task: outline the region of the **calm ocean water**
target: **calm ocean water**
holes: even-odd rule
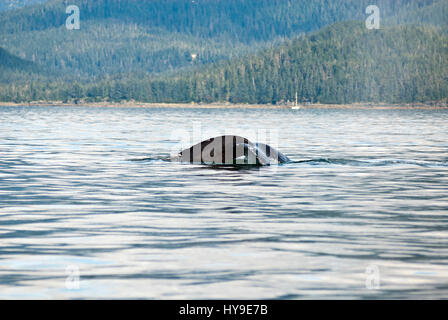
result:
[[[135,298],[154,299],[299,299],[448,298],[448,110],[292,110],[95,108],[73,107],[0,107],[0,299]],[[293,160],[313,160],[270,167],[234,170],[168,162],[161,160],[183,144],[225,133],[244,135],[255,141],[272,143]]]

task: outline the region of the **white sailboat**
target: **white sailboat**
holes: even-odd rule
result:
[[[298,94],[296,91],[295,101],[294,106],[292,108],[293,110],[297,110],[301,109],[301,106],[298,105]]]

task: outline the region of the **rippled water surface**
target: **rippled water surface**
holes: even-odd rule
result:
[[[0,107],[0,298],[46,299],[51,298],[141,298],[147,299],[270,298],[290,299],[329,298],[345,299],[372,298],[448,298],[448,110],[293,110],[94,108],[74,107]],[[293,160],[313,160],[268,167],[234,170],[162,161],[183,143],[224,133],[244,135],[255,141],[272,143]]]

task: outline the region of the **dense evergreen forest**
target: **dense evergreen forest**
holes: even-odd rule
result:
[[[6,76],[8,71],[21,70],[28,70],[32,71],[33,70],[38,71],[34,64],[28,61],[15,56],[11,54],[5,50],[1,48],[0,49],[0,69],[2,72],[2,76]],[[7,80],[6,77],[5,80]]]
[[[405,102],[444,100],[448,97],[447,77],[447,31],[448,0],[376,0],[381,10],[382,25],[380,30],[367,30],[364,23],[366,18],[365,9],[371,0],[228,0],[97,0],[50,0],[45,3],[0,13],[0,61],[0,101],[13,101],[18,102],[44,100],[61,101],[112,101],[135,100],[145,102],[191,102],[282,103],[293,100],[297,91],[300,101],[330,103],[371,102]],[[81,30],[70,30],[65,29],[66,4],[77,4],[81,10]]]
[[[184,94],[177,96],[179,100],[244,102],[255,103],[282,103],[293,100],[297,91],[302,102],[340,103],[363,102],[401,102],[442,100],[448,96],[448,37],[429,27],[402,26],[386,28],[382,30],[367,30],[363,24],[354,22],[336,24],[308,37],[290,42],[278,48],[266,50],[259,54],[234,61],[224,63],[209,69],[194,72],[184,77],[178,77],[174,83],[179,88],[175,91]]]

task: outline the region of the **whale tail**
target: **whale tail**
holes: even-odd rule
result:
[[[248,139],[238,136],[229,135],[212,138],[201,142],[189,148],[182,151],[176,156],[172,158],[172,161],[176,161],[192,163],[215,165],[243,165],[264,166],[276,163],[284,163],[290,160],[274,148],[266,144],[260,143],[251,143]]]

